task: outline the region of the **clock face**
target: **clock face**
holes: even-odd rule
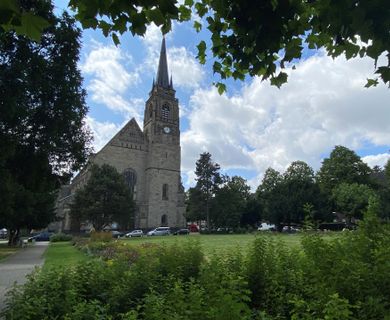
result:
[[[163,129],[165,133],[170,133],[171,129],[168,127],[164,127],[164,129]]]

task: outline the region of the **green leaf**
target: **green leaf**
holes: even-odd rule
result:
[[[146,14],[149,20],[152,21],[158,26],[163,25],[161,24],[165,23],[165,19],[164,16],[160,10],[156,8],[156,9],[149,10]]]
[[[206,55],[205,53],[206,49],[206,45],[205,41],[202,40],[197,46],[198,50],[198,55],[197,57],[199,61],[201,64],[205,64],[206,60]]]
[[[366,88],[370,88],[371,86],[375,86],[374,87],[378,85],[378,79],[367,79],[367,82],[365,86]]]
[[[193,26],[196,31],[196,32],[200,32],[202,28],[202,24],[197,21],[194,21],[194,22]]]
[[[16,31],[21,33],[38,42],[40,41],[43,30],[49,26],[50,25],[48,21],[41,17],[35,15],[30,12],[27,12],[22,14],[21,21],[21,26],[14,29],[16,30]]]
[[[120,42],[118,35],[115,33],[113,33],[112,36],[113,41],[116,46],[117,46],[121,43]]]
[[[226,93],[226,85],[222,83],[219,82],[215,84],[217,88],[219,94],[222,95],[225,91]]]
[[[288,75],[284,72],[280,72],[277,77],[272,77],[270,81],[271,83],[271,85],[277,86],[279,89],[281,86],[281,85],[287,82]]]
[[[20,9],[18,1],[14,0],[1,0],[0,3],[0,10],[7,10],[12,11],[16,13],[20,13]]]

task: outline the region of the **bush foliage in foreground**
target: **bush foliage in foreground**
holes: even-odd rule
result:
[[[357,231],[344,233],[336,239],[325,241],[318,235],[309,235],[304,238],[301,250],[292,250],[268,237],[258,237],[246,257],[237,252],[204,258],[198,243],[189,242],[172,246],[157,246],[129,249],[129,255],[122,246],[117,251],[111,246],[93,244],[94,254],[102,253],[102,259],[96,260],[67,269],[53,269],[33,274],[26,285],[11,292],[5,314],[7,319],[120,319],[136,320],[201,319],[254,319],[258,320],[305,319],[390,319],[390,231],[388,226],[381,225],[376,218],[368,217]],[[117,254],[107,255],[107,249],[114,250]]]

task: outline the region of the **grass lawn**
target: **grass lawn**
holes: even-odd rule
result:
[[[6,257],[11,254],[15,253],[19,248],[20,247],[8,247],[8,242],[6,241],[1,241],[0,244],[0,260],[4,259]]]
[[[54,243],[50,243],[48,248],[45,253],[45,258],[44,269],[47,268],[59,266],[67,266],[77,264],[77,263],[89,260],[90,258],[72,245],[71,242],[56,242]]]
[[[227,235],[211,235],[189,234],[191,235],[167,236],[159,236],[125,239],[119,241],[124,241],[130,245],[131,244],[138,245],[144,243],[164,243],[168,245],[179,241],[194,240],[199,241],[206,255],[216,252],[226,252],[237,249],[246,252],[253,241],[260,234],[249,234]],[[284,242],[289,248],[300,248],[300,242],[303,236],[302,234],[284,234],[262,233],[264,236]],[[335,236],[335,234],[328,234],[323,237],[330,238]]]

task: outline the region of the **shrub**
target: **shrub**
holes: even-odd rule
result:
[[[129,246],[122,242],[74,241],[92,254],[102,257],[73,267],[53,269],[33,273],[24,287],[15,287],[10,293],[4,315],[6,319],[126,319],[130,320],[179,319],[203,319],[304,320],[315,319],[324,320],[341,319],[372,320],[390,318],[390,227],[382,224],[373,216],[367,216],[357,231],[345,232],[327,241],[317,235],[309,234],[304,237],[301,250],[292,250],[269,237],[260,236],[256,238],[246,257],[238,249],[222,254],[216,253],[205,259],[199,243],[190,241],[171,246],[146,244],[138,247]]]
[[[104,242],[108,242],[113,240],[112,233],[110,232],[100,232],[94,231],[90,233],[90,240],[93,241]]]
[[[54,242],[71,241],[72,239],[72,235],[62,233],[58,233],[50,236],[50,242]]]

